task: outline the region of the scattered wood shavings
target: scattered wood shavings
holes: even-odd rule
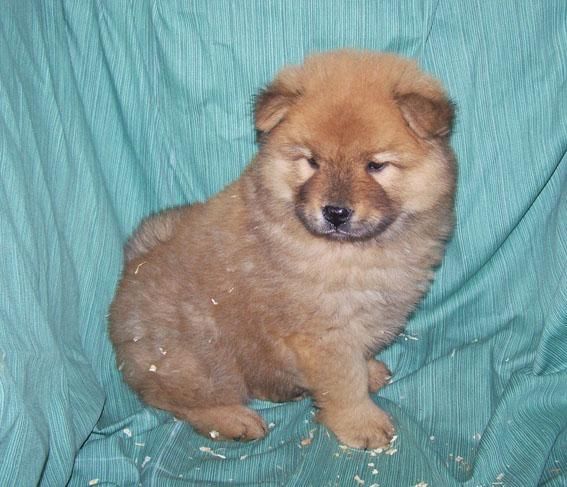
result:
[[[123,361],[119,364],[118,369],[120,371],[122,371],[125,364],[125,362]]]
[[[372,484],[368,487],[380,487],[380,485],[376,483]]]
[[[214,430],[213,430],[209,432],[209,436],[213,439],[215,439],[219,437],[220,435],[218,431]]]
[[[166,351],[163,347],[159,347],[159,350],[162,356],[163,354],[164,356],[167,355],[167,349]]]
[[[213,305],[217,305],[219,304],[218,301],[217,302],[214,298],[210,298]]]
[[[151,364],[148,370],[151,372],[156,372],[157,370],[157,368],[155,364]]]
[[[241,457],[240,455],[240,460],[244,460],[249,456],[247,455],[242,455]]]
[[[419,483],[414,486],[417,487],[428,487],[428,484],[426,482],[422,481],[419,482]]]
[[[226,456],[219,454],[213,451],[210,447],[202,446],[198,449],[202,452],[208,453],[213,456],[216,457],[223,459],[226,459]]]
[[[129,428],[125,428],[121,431],[128,437],[132,437],[132,433],[130,429]]]
[[[141,442],[135,442],[134,445],[140,447],[144,447],[145,445],[145,443]]]
[[[354,476],[354,478],[355,482],[359,485],[364,485],[365,483],[365,481],[359,477],[358,473],[357,475]]]
[[[144,468],[151,459],[151,457],[149,456],[145,456],[143,461],[141,465],[141,468]]]
[[[374,475],[377,475],[379,473],[378,469],[373,469],[371,473]]]
[[[98,484],[100,479],[96,478],[94,479],[89,480],[88,484],[89,486],[93,486]]]
[[[434,437],[433,435],[429,437],[430,441],[434,441],[435,439],[435,435]]]
[[[312,443],[312,439],[310,438],[305,438],[300,441],[300,446],[308,446]]]
[[[371,462],[372,463],[368,463],[368,467],[375,467],[375,464]]]
[[[139,263],[134,272],[134,275],[137,275],[140,269],[143,265],[147,264],[147,262],[146,261]]]
[[[393,449],[389,449],[383,453],[386,453],[384,454],[391,456],[395,454],[398,450],[395,448],[391,448]]]
[[[276,425],[275,423],[271,422],[268,424],[268,428],[271,429],[273,429]]]
[[[502,481],[504,479],[505,475],[504,473],[500,473],[496,478],[497,481]]]
[[[134,336],[132,340],[132,341],[137,342],[142,338],[139,336]]]

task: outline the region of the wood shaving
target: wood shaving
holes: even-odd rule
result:
[[[167,349],[166,351],[163,347],[159,347],[159,350],[162,356],[163,354],[164,356],[167,355]]]
[[[365,483],[365,481],[358,476],[360,475],[355,475],[354,478],[355,482],[359,485],[364,485]]]
[[[157,369],[156,365],[152,364],[151,364],[148,370],[151,372],[156,372],[157,370]]]
[[[312,439],[310,438],[305,438],[301,440],[300,443],[301,446],[308,446],[312,443]]]
[[[130,429],[129,428],[125,428],[122,430],[124,434],[128,437],[132,437],[132,433]]]
[[[147,262],[146,261],[139,263],[134,272],[134,275],[137,275],[140,269],[143,265],[147,264]]]
[[[214,298],[210,298],[213,305],[217,305],[219,304],[218,301],[217,302]]]
[[[141,465],[141,468],[144,468],[151,459],[151,457],[149,456],[145,456],[145,457]]]
[[[218,431],[214,430],[213,430],[209,432],[209,436],[213,439],[215,439],[219,437],[220,435]]]
[[[96,478],[94,479],[89,480],[88,484],[89,486],[93,486],[98,484],[100,479]]]
[[[409,335],[403,333],[399,335],[405,338],[404,339],[405,341],[410,340],[418,341],[419,339],[419,338],[415,336]]]
[[[213,456],[216,457],[223,459],[226,459],[226,456],[219,454],[213,451],[210,447],[202,446],[198,449],[202,452],[208,453]]]

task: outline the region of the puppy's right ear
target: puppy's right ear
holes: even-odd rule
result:
[[[272,83],[258,93],[255,104],[255,126],[260,135],[268,133],[283,120],[289,109],[303,93],[301,78],[302,78],[302,68],[293,66],[283,70]]]

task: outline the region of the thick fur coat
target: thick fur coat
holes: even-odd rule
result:
[[[125,380],[148,404],[170,411],[202,432],[221,438],[255,439],[266,435],[267,428],[259,415],[245,405],[252,398],[286,401],[311,394],[319,410],[318,417],[345,445],[371,449],[387,444],[394,430],[390,419],[369,397],[388,380],[389,370],[373,356],[401,332],[408,316],[427,290],[452,227],[456,167],[448,141],[454,112],[438,81],[419,71],[414,62],[391,55],[346,50],[311,56],[304,65],[285,68],[257,98],[255,120],[261,149],[239,179],[207,202],[165,211],[144,221],[127,244],[125,268],[110,313],[110,333]]]

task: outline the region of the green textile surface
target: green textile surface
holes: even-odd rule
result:
[[[198,1],[7,1],[2,3],[0,29],[0,486],[69,485],[168,486],[195,485],[398,486],[566,486],[567,478],[567,4],[564,0],[537,2],[510,0],[497,2],[292,0]],[[390,455],[342,449],[324,427],[314,422],[310,400],[279,405],[257,401],[253,404],[274,427],[266,439],[248,444],[212,442],[169,415],[143,406],[121,381],[107,335],[105,316],[121,269],[123,241],[145,214],[171,205],[204,199],[235,178],[255,151],[251,112],[253,95],[283,64],[299,62],[306,53],[347,46],[392,51],[417,58],[423,67],[442,79],[459,109],[453,143],[459,159],[458,225],[432,289],[400,338],[380,356],[394,372],[394,380],[375,399],[394,419],[399,433]]]

